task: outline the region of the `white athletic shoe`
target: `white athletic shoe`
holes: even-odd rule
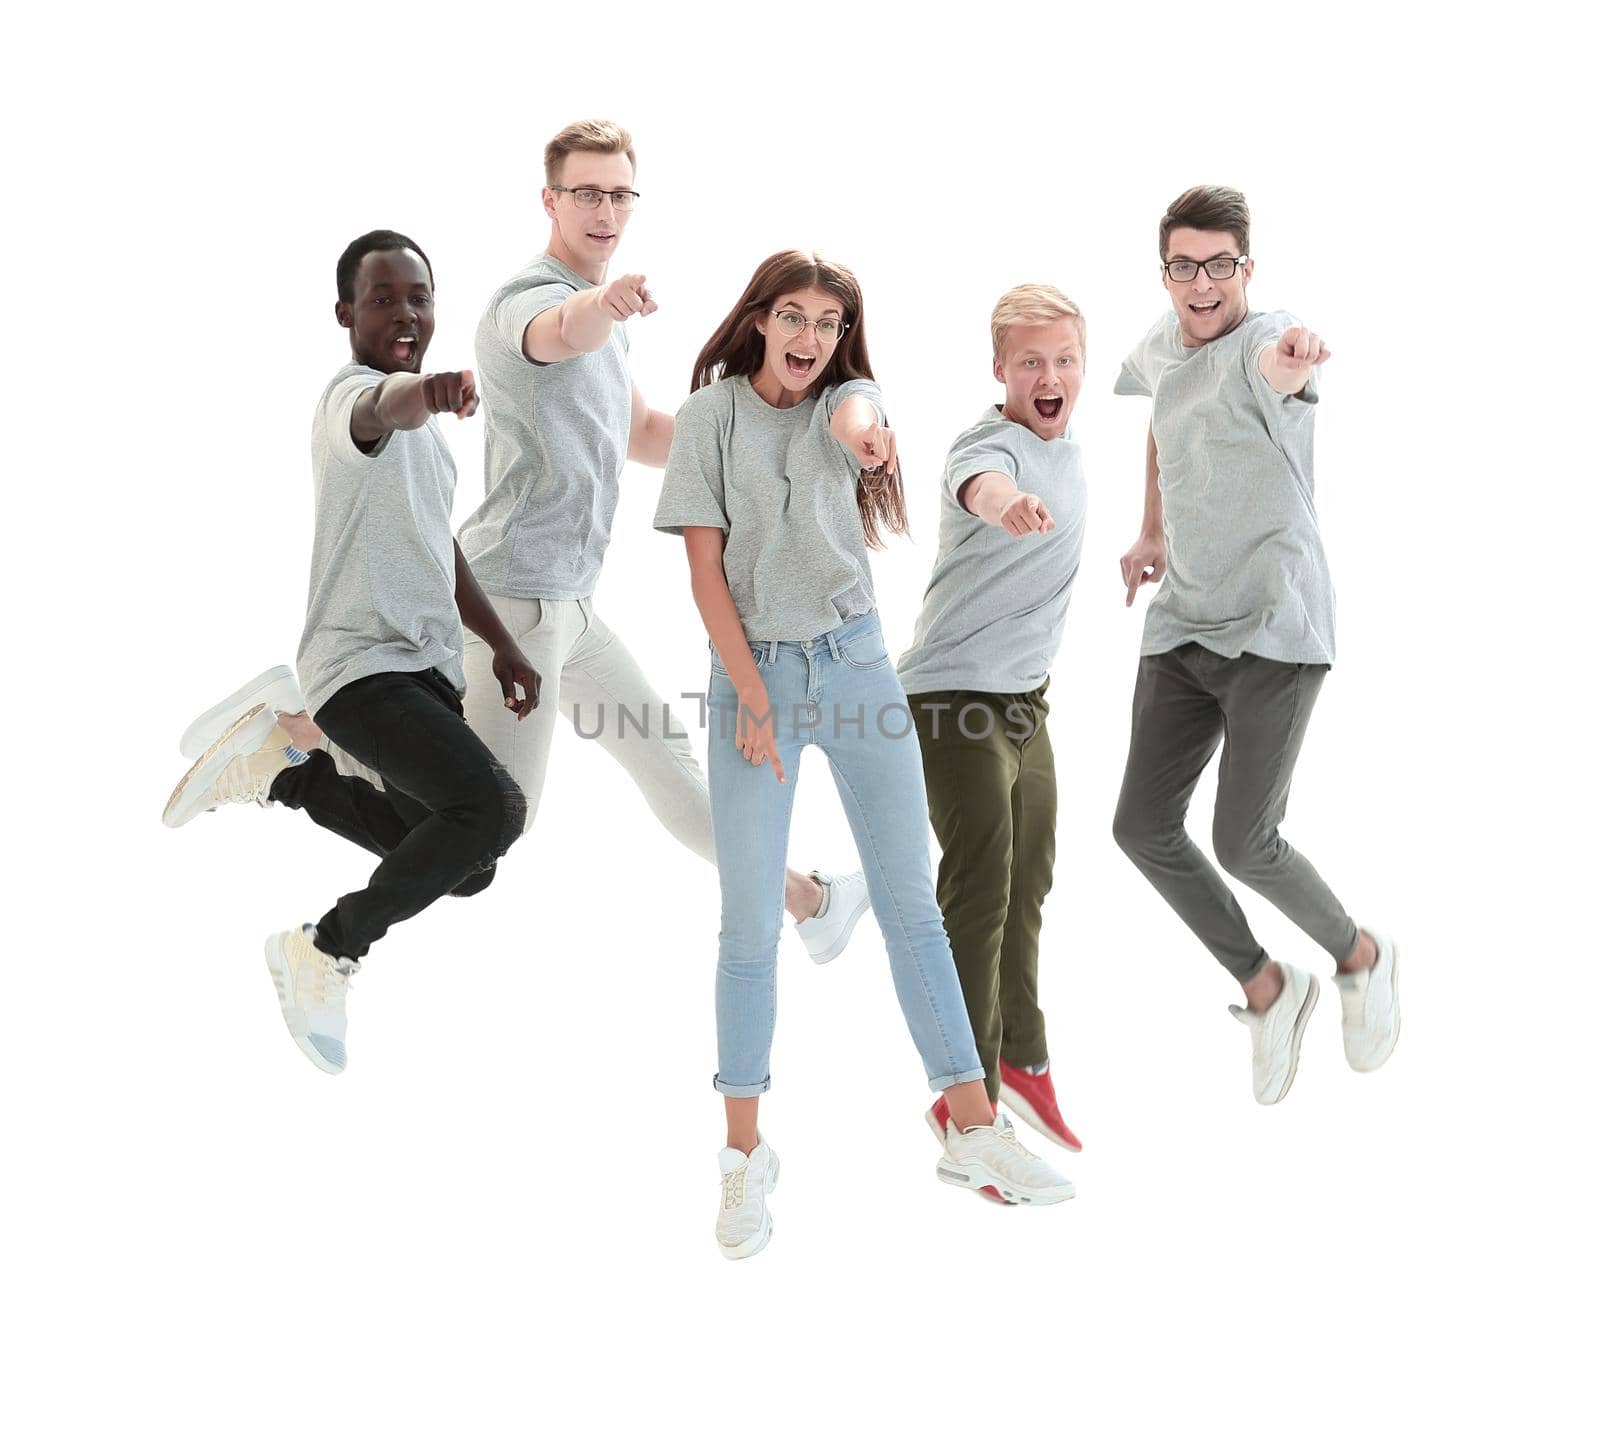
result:
[[[319,1069],[331,1074],[340,1074],[346,1066],[346,999],[348,980],[360,968],[356,960],[328,955],[313,944],[314,926],[308,924],[270,936],[264,951],[286,1024],[296,1044]]]
[[[992,1188],[1008,1203],[1047,1205],[1069,1200],[1076,1194],[1072,1182],[1019,1143],[1010,1121],[1001,1113],[993,1125],[979,1125],[962,1132],[948,1125],[944,1138],[945,1152],[935,1168],[940,1181],[972,1190]]]
[[[726,1147],[718,1154],[721,1177],[721,1203],[716,1224],[716,1237],[721,1252],[727,1259],[743,1259],[754,1255],[765,1247],[771,1236],[772,1220],[766,1200],[778,1182],[779,1164],[775,1151],[764,1141],[758,1141],[757,1147],[748,1157],[736,1149]]]
[[[192,722],[182,735],[179,745],[181,754],[192,760],[199,756],[242,715],[258,705],[264,705],[275,713],[298,712],[304,709],[304,699],[293,671],[289,666],[276,666],[261,673]]]
[[[813,961],[822,964],[829,962],[844,950],[858,921],[870,905],[865,874],[858,870],[846,875],[832,878],[813,871],[810,875],[824,887],[824,903],[819,913],[797,923],[795,927]]]
[[[1377,947],[1377,960],[1369,970],[1333,975],[1333,982],[1340,991],[1344,1048],[1349,1067],[1362,1072],[1375,1071],[1389,1058],[1397,1042],[1401,1020],[1398,999],[1397,944],[1375,931],[1367,930]]]
[[[265,807],[272,782],[281,771],[308,758],[306,754],[295,749],[268,706],[258,705],[237,719],[192,766],[171,794],[162,817],[164,825],[177,828],[198,814],[228,803],[254,802]]]
[[[1252,1041],[1253,1095],[1260,1104],[1275,1104],[1287,1094],[1295,1075],[1304,1031],[1319,994],[1318,981],[1307,972],[1285,962],[1278,961],[1284,982],[1279,997],[1263,1014],[1238,1006],[1229,1006],[1230,1012],[1250,1029]]]

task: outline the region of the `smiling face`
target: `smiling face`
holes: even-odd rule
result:
[[[356,361],[382,372],[417,372],[434,331],[433,293],[428,269],[420,255],[409,249],[370,251],[361,260],[354,277],[352,303],[336,303],[336,317],[341,325],[351,330],[351,351]]]
[[[767,402],[779,407],[789,407],[801,400],[828,368],[838,344],[820,340],[814,322],[826,320],[842,323],[847,319],[842,298],[826,290],[810,287],[781,295],[770,304],[771,311],[756,317],[756,329],[764,338],[764,356],[760,371],[751,378],[752,385]],[[794,313],[810,320],[798,334],[790,335],[778,314]]]
[[[631,217],[632,210],[616,210],[610,197],[603,197],[596,208],[580,208],[574,195],[547,187],[542,190],[543,205],[553,224],[549,250],[556,258],[595,283],[600,281]],[[611,154],[580,150],[565,155],[556,182],[568,189],[590,188],[606,191],[634,188],[634,168],[626,153]]]
[[[1253,260],[1235,268],[1232,278],[1220,281],[1209,277],[1202,265],[1190,282],[1176,283],[1163,270],[1163,280],[1177,313],[1184,347],[1199,347],[1234,330],[1248,313],[1246,290],[1253,268]],[[1207,260],[1223,256],[1239,257],[1241,253],[1237,240],[1228,231],[1211,231],[1175,227],[1168,236],[1165,258],[1168,262],[1184,258],[1203,265]]]
[[[995,377],[1006,386],[1004,416],[1025,426],[1042,439],[1049,440],[1063,436],[1082,385],[1084,362],[1083,339],[1078,319],[1068,316],[1040,325],[1015,325],[1006,331],[1003,349],[994,366]]]

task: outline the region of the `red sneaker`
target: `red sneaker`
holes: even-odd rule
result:
[[[1028,1125],[1053,1142],[1073,1152],[1082,1152],[1082,1143],[1066,1123],[1059,1109],[1056,1095],[1048,1069],[1043,1073],[1034,1075],[1001,1059],[1000,1063],[1001,1079],[1000,1100]]]
[[[927,1112],[925,1118],[943,1149],[945,1142],[945,1128],[951,1121],[946,1097],[941,1094]],[[987,1185],[975,1190],[983,1197],[1003,1205],[1011,1206],[1011,1201],[1006,1198],[993,1185]]]

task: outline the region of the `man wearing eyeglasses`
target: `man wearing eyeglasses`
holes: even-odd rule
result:
[[[610,121],[584,121],[566,127],[546,146],[543,207],[552,224],[547,250],[494,293],[480,321],[475,342],[485,425],[485,499],[458,536],[478,581],[543,677],[541,705],[521,724],[501,704],[487,645],[469,642],[465,655],[467,719],[525,793],[530,823],[539,806],[558,710],[623,766],[663,825],[686,847],[714,864],[715,854],[706,784],[685,732],[625,646],[594,611],[592,598],[609,541],[625,459],[664,469],[674,430],[673,416],[649,408],[629,375],[628,322],[657,310],[644,274],[607,279],[608,267],[637,204],[635,152],[628,131]],[[866,903],[865,882],[853,876],[837,882],[789,872],[785,904],[814,960],[836,955]]]
[[[1312,974],[1267,956],[1229,888],[1185,832],[1184,819],[1199,774],[1222,745],[1212,842],[1223,869],[1271,901],[1335,960],[1347,1061],[1357,1070],[1375,1070],[1389,1057],[1399,1033],[1395,943],[1356,925],[1307,859],[1280,837],[1292,774],[1318,692],[1334,658],[1334,594],[1313,503],[1312,430],[1319,367],[1331,354],[1325,342],[1286,313],[1250,311],[1249,207],[1237,189],[1200,185],[1174,200],[1159,226],[1163,279],[1173,310],[1152,329],[1124,363],[1115,391],[1152,397],[1143,528],[1121,564],[1128,606],[1146,581],[1157,585],[1146,614],[1126,769],[1114,825],[1116,841],[1245,992],[1245,1004],[1230,1009],[1251,1031],[1254,1093],[1259,1103],[1275,1103],[1288,1092],[1319,985]]]

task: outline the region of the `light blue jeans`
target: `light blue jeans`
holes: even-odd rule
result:
[[[872,907],[887,945],[897,997],[933,1090],[984,1078],[933,885],[928,812],[919,745],[901,684],[889,660],[877,615],[871,612],[811,641],[751,644],[766,688],[787,783],[779,784],[769,763],[753,767],[737,749],[737,695],[714,651],[707,712],[710,804],[723,901],[716,990],[719,1071],[713,1085],[726,1096],[755,1097],[770,1088],[769,1059],[775,1021],[775,969],[783,913],[788,836],[801,754],[810,745],[826,752],[867,879]]]

